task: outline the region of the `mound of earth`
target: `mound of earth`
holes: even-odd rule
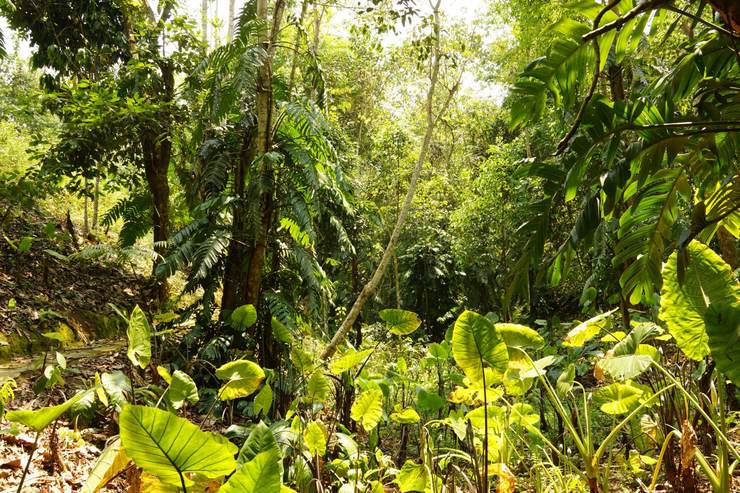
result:
[[[84,343],[94,339],[115,337],[122,327],[122,320],[115,312],[114,306],[123,311],[128,311],[138,304],[146,310],[154,304],[155,291],[152,283],[144,277],[126,272],[123,267],[96,258],[86,260],[80,251],[104,251],[107,245],[90,243],[86,239],[81,246],[70,222],[49,217],[39,212],[26,212],[21,216],[8,219],[0,232],[0,361],[15,355],[32,353],[50,342],[43,334],[51,332],[66,345],[73,342]]]

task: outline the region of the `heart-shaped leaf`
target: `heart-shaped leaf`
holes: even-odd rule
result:
[[[385,323],[388,329],[392,334],[401,336],[413,333],[421,324],[421,320],[417,314],[410,311],[398,309],[385,309],[379,312],[380,317]]]
[[[265,379],[265,374],[262,368],[254,362],[247,360],[236,360],[223,365],[216,370],[216,376],[221,380],[226,382],[219,390],[218,396],[222,400],[230,400],[249,396],[256,391],[261,383]]]

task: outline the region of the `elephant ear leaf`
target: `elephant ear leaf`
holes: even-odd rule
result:
[[[89,474],[87,479],[81,490],[81,493],[95,493],[101,489],[128,466],[131,461],[126,454],[121,444],[120,439],[116,438],[106,447],[98,458]]]
[[[720,371],[736,385],[740,385],[740,302],[732,305],[711,304],[705,314],[705,319],[708,337],[708,342],[711,355]]]
[[[734,278],[731,268],[712,249],[697,241],[691,241],[686,250],[687,261],[681,260],[677,252],[672,254],[663,269],[663,285],[659,317],[663,320],[682,351],[691,359],[700,360],[710,353],[705,315],[710,305],[737,305],[740,294],[740,287]]]
[[[218,491],[220,493],[240,493],[244,492],[277,493],[281,493],[281,460],[276,450],[268,450],[257,455],[251,460],[243,465]]]
[[[244,305],[237,308],[232,312],[230,320],[233,328],[244,330],[252,326],[257,320],[257,313],[255,307],[250,304]]]
[[[484,368],[491,368],[494,372],[487,372],[486,376],[502,377],[508,366],[508,356],[507,347],[493,323],[485,317],[470,311],[465,311],[459,316],[454,325],[452,337],[452,352],[456,362],[471,381],[478,382],[484,379]],[[497,383],[488,381],[487,385]]]
[[[24,425],[36,431],[41,431],[67,411],[79,401],[91,395],[94,390],[87,390],[80,392],[60,405],[31,410],[19,410],[7,412],[5,416],[8,421],[19,423]]]
[[[216,377],[227,382],[219,389],[218,397],[223,400],[230,400],[249,396],[255,392],[266,376],[262,368],[254,362],[247,360],[236,360],[223,365],[216,370]]]
[[[388,329],[392,334],[401,336],[411,334],[421,325],[421,321],[419,317],[416,313],[410,311],[398,309],[385,309],[379,312],[380,317],[385,323]]]
[[[122,409],[119,420],[121,440],[126,454],[145,472],[157,477],[163,483],[174,486],[193,484],[188,475],[196,475],[207,478],[219,478],[230,474],[236,467],[235,455],[237,447],[221,437],[202,431],[194,424],[169,412],[149,407],[128,405]]]
[[[239,453],[238,460],[239,463],[245,463],[252,460],[261,453],[274,450],[279,453],[279,447],[274,434],[270,428],[261,420],[258,424],[253,427],[248,437]]]
[[[127,355],[133,365],[142,367],[142,369],[147,367],[151,359],[151,329],[145,314],[141,308],[137,305],[133,310],[129,318],[127,331],[128,343],[128,348]]]
[[[382,417],[383,409],[383,394],[381,390],[376,389],[372,389],[363,393],[356,399],[351,408],[351,418],[357,422],[361,423],[366,432],[370,432],[379,422]]]

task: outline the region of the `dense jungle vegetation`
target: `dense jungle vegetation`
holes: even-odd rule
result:
[[[704,492],[740,492],[740,242],[740,4],[735,0],[226,0],[0,0],[0,469],[0,491],[325,493]]]

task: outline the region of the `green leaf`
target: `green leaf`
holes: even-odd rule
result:
[[[508,347],[539,349],[543,347],[545,343],[544,339],[534,330],[527,326],[511,323],[497,323],[495,326],[499,335],[504,341]]]
[[[217,492],[221,493],[281,493],[281,459],[276,451],[270,450],[259,454],[251,460],[243,465]]]
[[[199,401],[199,397],[197,387],[191,377],[182,371],[178,370],[172,374],[170,384],[167,393],[167,400],[174,409],[179,409],[184,405],[186,401],[193,404]]]
[[[76,403],[82,399],[93,393],[93,390],[87,390],[78,393],[74,396],[63,403],[55,406],[47,407],[34,410],[17,410],[7,412],[5,416],[8,421],[19,423],[24,425],[36,431],[41,431],[67,411]]]
[[[494,375],[501,379],[508,366],[508,354],[506,345],[497,332],[494,324],[485,317],[470,311],[465,310],[457,319],[454,326],[452,338],[452,352],[456,362],[470,380],[475,382],[483,380],[483,370],[487,366],[495,371]],[[496,382],[485,382],[489,385]]]
[[[382,417],[383,409],[383,394],[381,390],[375,389],[371,389],[364,392],[356,399],[351,408],[351,418],[362,425],[366,432],[370,432],[379,422]]]
[[[417,391],[417,405],[420,409],[428,411],[435,411],[442,408],[445,404],[445,400],[435,392],[430,392],[423,388],[419,388]]]
[[[734,278],[731,268],[714,252],[709,247],[693,240],[686,248],[687,260],[680,262],[682,269],[685,265],[685,278],[683,283],[679,283],[679,252],[674,252],[666,263],[662,273],[664,279],[659,316],[666,324],[670,332],[683,352],[691,359],[700,360],[709,354],[708,336],[704,316],[710,304],[731,306],[737,304],[740,297],[740,287]]]
[[[575,365],[571,364],[560,374],[557,380],[556,385],[556,390],[562,395],[567,395],[572,389],[574,384],[575,376]]]
[[[96,493],[104,487],[115,477],[121,472],[128,467],[131,461],[126,454],[119,438],[115,438],[105,448],[95,462],[80,492],[83,493]]]
[[[419,422],[420,418],[419,414],[412,408],[399,409],[400,408],[391,413],[390,419],[393,421],[400,424],[414,424]]]
[[[711,354],[719,370],[736,385],[740,385],[740,304],[727,305],[711,304],[705,314],[705,319],[708,337],[708,343]]]
[[[310,403],[321,402],[325,402],[331,391],[331,383],[328,377],[320,372],[314,372],[309,379],[307,383],[307,399]]]
[[[273,334],[276,340],[285,344],[290,344],[294,341],[291,333],[289,329],[281,322],[277,318],[273,316],[271,320],[271,326]]]
[[[133,392],[131,383],[129,379],[124,373],[119,370],[109,373],[103,373],[101,376],[101,382],[102,386],[109,398],[111,405],[118,411],[128,402],[126,396],[127,394],[131,395]]]
[[[649,368],[653,362],[653,358],[649,355],[626,354],[628,355],[613,356],[607,357],[599,362],[599,366],[610,376],[614,379],[622,381],[635,378],[641,374]]]
[[[425,466],[422,464],[417,464],[412,461],[407,460],[399,471],[396,481],[399,487],[401,493],[414,492],[425,492],[429,483],[428,475]]]
[[[269,384],[270,383],[266,383],[254,398],[253,408],[253,412],[255,416],[259,416],[261,412],[265,415],[268,413],[272,405],[273,399],[273,392]]]
[[[600,404],[600,408],[604,413],[612,415],[626,414],[636,408],[645,398],[649,396],[646,391],[628,382],[629,383],[614,383],[606,387],[599,388],[594,395],[595,401]]]
[[[177,486],[181,484],[180,474],[196,474],[209,478],[218,478],[229,474],[237,467],[234,458],[237,448],[222,437],[202,431],[194,424],[169,412],[144,406],[127,405],[123,409],[119,417],[120,436],[127,455],[144,471],[153,475],[166,484]],[[193,482],[186,478],[186,485]]]
[[[230,319],[232,327],[239,330],[244,330],[252,326],[257,320],[257,313],[255,307],[250,304],[243,305],[235,309],[232,313]]]
[[[585,342],[599,334],[604,327],[606,327],[609,322],[609,316],[614,313],[617,309],[614,309],[598,315],[579,324],[568,332],[563,343],[564,346],[573,347],[581,347]]]
[[[505,412],[503,407],[489,405],[487,406],[481,406],[467,413],[465,419],[470,421],[472,426],[480,433],[484,433],[486,422],[486,411],[489,431],[501,430],[504,426],[505,416]]]
[[[321,456],[325,455],[327,447],[327,439],[325,427],[320,423],[312,420],[307,426],[304,432],[304,439],[310,454],[315,457],[317,454]]]
[[[511,407],[509,424],[516,425],[525,428],[538,424],[540,420],[539,416],[532,405],[524,403],[518,402]]]
[[[383,309],[379,314],[381,319],[385,322],[388,329],[392,334],[402,336],[412,334],[421,324],[421,320],[417,314],[413,312],[399,309]]]
[[[264,422],[260,421],[252,430],[239,452],[238,459],[238,463],[244,463],[250,461],[261,453],[273,451],[279,455],[280,451],[277,441],[273,432]]]
[[[339,358],[331,363],[330,368],[331,374],[338,375],[363,363],[374,351],[373,349],[366,349],[368,350],[359,351],[351,350],[345,353]]]
[[[444,361],[448,359],[450,355],[450,348],[446,341],[443,341],[443,343],[431,343],[428,348],[429,354],[434,358],[439,361]]]
[[[134,366],[139,366],[143,369],[147,367],[151,358],[151,329],[145,314],[138,305],[133,310],[129,318],[127,331],[128,343],[128,347],[127,356]]]
[[[219,390],[219,399],[224,400],[230,400],[249,396],[257,390],[265,377],[263,369],[255,363],[248,360],[236,360],[223,365],[216,370],[216,376],[221,380],[226,382]]]

